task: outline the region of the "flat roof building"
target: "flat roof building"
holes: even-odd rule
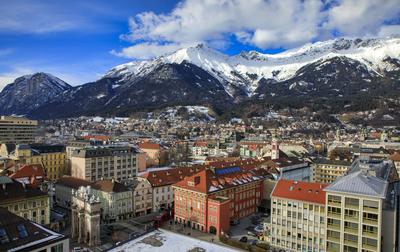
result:
[[[37,129],[38,123],[36,120],[30,120],[26,118],[22,117],[4,116],[0,116],[0,143],[32,143],[35,141],[35,137]]]

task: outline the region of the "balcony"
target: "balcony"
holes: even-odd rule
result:
[[[349,246],[356,247],[357,249],[358,245],[358,242],[351,240],[344,240],[344,244]]]
[[[345,226],[344,230],[345,232],[351,234],[358,235],[358,229],[350,228],[346,228]]]
[[[372,245],[370,245],[363,243],[362,246],[363,249],[365,249],[373,251],[377,251],[377,247]]]
[[[337,219],[341,219],[341,214],[330,212],[328,212],[328,217],[334,218]]]
[[[373,219],[369,219],[363,218],[363,223],[370,225],[372,225],[377,226],[378,224],[378,220]]]
[[[371,232],[363,231],[363,233],[362,233],[364,237],[373,238],[373,239],[377,239],[377,232]]]
[[[333,201],[328,201],[328,206],[342,207],[341,206],[341,202]]]
[[[339,243],[340,245],[340,237],[327,236],[327,241],[336,242],[334,243]]]
[[[359,216],[355,215],[345,215],[345,220],[348,221],[354,222],[357,223],[359,222]]]
[[[345,204],[345,208],[355,210],[359,210],[359,205],[357,205]]]
[[[377,214],[379,212],[378,209],[378,208],[364,206],[363,209],[363,211],[365,211]]]
[[[327,228],[331,230],[340,231],[340,225],[331,225],[329,224],[328,223]]]

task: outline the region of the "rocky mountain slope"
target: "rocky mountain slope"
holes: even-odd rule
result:
[[[49,103],[55,97],[72,88],[70,85],[56,77],[46,73],[37,73],[32,75],[26,75],[18,78],[12,83],[6,86],[0,93],[0,114],[4,114],[8,115],[10,114],[25,115],[45,104]]]
[[[262,110],[269,106],[313,106],[333,112],[344,107],[355,110],[361,109],[366,98],[372,107],[385,102],[398,99],[400,92],[400,38],[388,38],[386,39],[337,39],[305,45],[299,48],[272,55],[251,51],[232,56],[225,55],[204,45],[180,49],[174,53],[146,61],[136,61],[118,66],[110,70],[99,80],[76,87],[66,89],[56,94],[42,103],[28,110],[22,108],[17,112],[11,107],[2,113],[26,113],[33,117],[44,118],[105,114],[126,116],[133,112],[183,105],[200,105],[212,107],[219,115],[227,111]],[[4,102],[8,96],[13,96],[13,92],[8,92],[5,96],[0,96],[0,102]]]

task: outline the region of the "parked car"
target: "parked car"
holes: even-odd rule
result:
[[[264,230],[264,225],[262,224],[259,225],[254,228],[254,231],[258,233],[262,233]]]
[[[246,236],[242,236],[244,237],[241,237],[239,241],[245,243],[247,242],[248,238]]]
[[[238,220],[231,220],[230,223],[230,225],[234,226],[240,224],[240,221]]]
[[[253,232],[249,231],[248,230],[247,235],[255,237],[258,236]]]

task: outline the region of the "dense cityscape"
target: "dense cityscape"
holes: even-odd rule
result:
[[[400,0],[128,0],[108,1],[0,0],[0,252],[360,252],[400,252]]]
[[[1,225],[3,250],[19,247],[33,251],[49,248],[53,251],[85,250],[92,251],[145,251],[153,246],[168,249],[179,239],[187,239],[187,251],[194,244],[201,251],[233,251],[240,249],[255,251],[293,250],[300,251],[335,251],[342,246],[348,251],[394,251],[397,239],[398,187],[400,163],[400,129],[393,127],[377,128],[367,127],[357,131],[350,125],[307,123],[295,123],[277,127],[267,125],[285,125],[286,118],[277,114],[272,119],[268,117],[249,120],[232,119],[228,122],[219,122],[203,118],[186,120],[179,116],[153,119],[86,117],[39,121],[18,117],[2,116],[0,121],[1,191],[0,205],[7,222]]]

